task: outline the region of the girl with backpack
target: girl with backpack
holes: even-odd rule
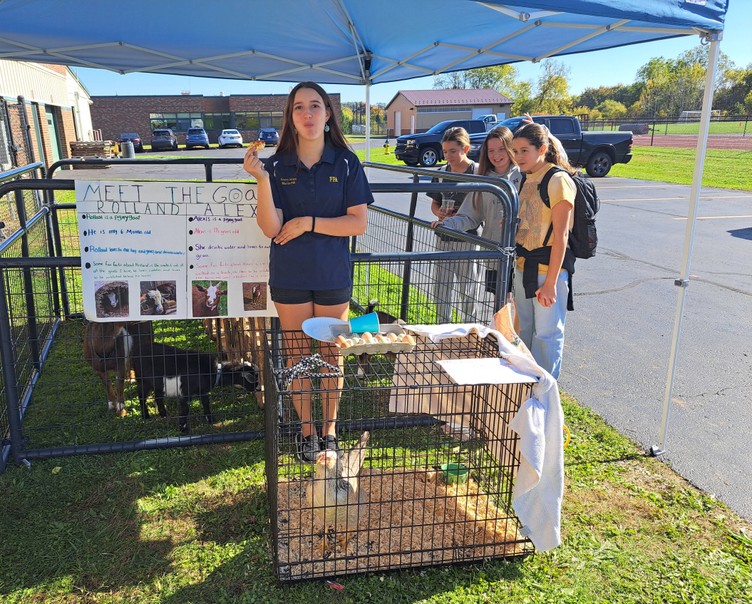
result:
[[[518,257],[513,280],[515,307],[520,325],[520,337],[541,367],[558,380],[561,367],[567,306],[570,293],[570,276],[574,269],[574,255],[568,248],[568,236],[573,223],[576,188],[571,176],[575,171],[559,151],[561,146],[544,125],[526,124],[513,135],[513,147],[517,164],[524,175],[524,180],[519,192],[519,223],[516,240]],[[541,197],[539,186],[544,177],[555,165],[562,169],[551,176],[547,187],[549,206]]]

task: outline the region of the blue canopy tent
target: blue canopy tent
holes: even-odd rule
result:
[[[728,0],[527,0],[511,3],[489,0],[277,0],[270,2],[227,0],[211,5],[202,0],[166,0],[157,4],[150,0],[76,0],[75,4],[58,0],[0,0],[0,58],[106,69],[122,73],[141,72],[266,81],[314,80],[326,84],[364,84],[368,105],[370,85],[459,70],[573,54],[693,34],[711,46],[688,217],[681,276],[675,280],[680,289],[664,401],[660,446],[654,448],[654,454],[664,450],[682,317],[706,147],[715,72]]]

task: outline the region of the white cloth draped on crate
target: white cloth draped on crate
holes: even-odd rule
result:
[[[531,397],[524,401],[509,424],[510,428],[519,435],[520,464],[513,489],[512,506],[522,526],[521,532],[530,538],[538,551],[546,551],[557,547],[561,541],[561,510],[563,494],[563,413],[556,380],[530,357],[522,353],[497,331],[479,324],[453,324],[449,325],[406,325],[404,328],[439,345],[448,338],[470,337],[473,333],[482,338],[492,335],[497,341],[500,355],[521,373],[536,378]],[[398,362],[395,368],[395,383],[406,383],[413,379],[423,380],[433,379],[436,386],[435,391],[429,390],[426,396],[408,400],[398,392],[393,391],[390,401],[390,411],[398,413],[426,413],[441,417],[445,421],[455,421],[464,424],[471,408],[469,391],[460,396],[443,395],[440,386],[454,383],[445,372],[427,371],[414,371],[400,376]],[[436,363],[438,354],[426,355],[426,359],[418,359],[419,363]]]

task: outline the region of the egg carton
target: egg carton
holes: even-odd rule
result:
[[[351,333],[349,327],[345,325],[334,325],[330,328],[342,355],[378,354],[408,352],[412,350],[416,344],[414,337],[406,332],[400,324],[379,325],[379,332]]]

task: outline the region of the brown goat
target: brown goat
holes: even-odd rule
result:
[[[194,283],[192,286],[192,299],[193,317],[206,317],[219,316],[219,305],[221,297],[226,292],[219,288],[219,284],[214,285],[210,282],[208,288]]]
[[[89,322],[86,326],[84,335],[83,352],[84,358],[99,376],[106,389],[108,401],[108,408],[123,418],[126,413],[124,401],[124,380],[130,369],[131,351],[134,346],[134,339],[138,338],[145,346],[153,341],[153,327],[151,322]],[[115,378],[114,386],[110,376],[111,372]]]

